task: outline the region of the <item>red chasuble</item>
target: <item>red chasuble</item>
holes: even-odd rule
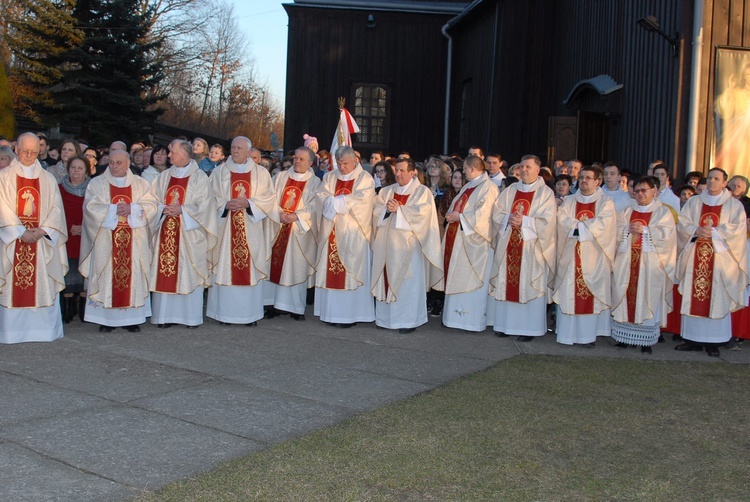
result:
[[[180,216],[167,216],[162,223],[160,230],[157,276],[154,290],[163,293],[177,293],[178,279],[181,220]],[[171,177],[166,193],[165,200],[165,205],[184,204],[189,178],[179,178]]]
[[[459,221],[449,223],[445,233],[444,264],[444,276],[447,283],[449,265],[452,254],[456,236],[460,227],[460,221]],[[476,188],[477,187],[468,188],[459,198],[458,196],[453,205],[452,211],[462,213],[471,195]]]
[[[112,262],[113,266],[112,273],[112,308],[126,308],[133,307],[131,301],[132,271],[132,259],[133,233],[125,216],[119,216],[117,226],[112,233]],[[132,192],[130,186],[120,188],[110,184],[110,203],[115,204],[123,203],[132,204]]]
[[[714,265],[714,250],[712,239],[698,238],[695,244],[695,251],[693,269],[693,282],[691,290],[691,300],[690,315],[702,317],[709,317],[711,300]],[[710,206],[703,203],[699,220],[699,227],[716,227],[719,222],[722,206]]]
[[[12,307],[36,307],[37,255],[38,243],[26,244],[19,237],[16,241],[13,264]],[[41,197],[39,189],[39,179],[28,179],[17,175],[16,181],[17,191],[17,215],[26,228],[37,228],[39,224],[39,209],[41,205]]]
[[[637,301],[638,285],[640,266],[640,262],[642,247],[642,235],[637,235],[633,234],[631,242],[631,252],[629,281],[626,294],[628,322],[635,323],[635,313]],[[652,213],[644,213],[633,211],[630,219],[630,223],[640,223],[645,226],[648,226],[650,219]]]
[[[328,264],[326,274],[326,288],[343,290],[345,286],[346,271],[340,259],[335,234],[335,224],[328,238]],[[354,184],[354,179],[346,181],[337,179],[334,195],[348,195],[352,193],[352,188]]]
[[[511,235],[506,248],[507,263],[506,264],[506,301],[519,302],[520,296],[519,288],[523,253],[523,247],[524,243],[520,227],[511,227]],[[518,214],[524,216],[528,216],[530,208],[535,192],[525,192],[517,191],[514,198],[511,208],[511,214]]]
[[[247,236],[245,224],[245,209],[230,211],[231,239],[232,243],[231,248],[231,275],[232,285],[237,286],[251,286],[251,256],[249,246],[247,242]],[[232,172],[230,186],[230,199],[241,198],[249,199],[251,192],[251,173],[238,173]]]
[[[271,262],[270,281],[275,284],[280,284],[280,278],[285,258],[286,251],[291,233],[292,228],[292,224],[282,224],[281,228],[274,242],[272,250]],[[307,181],[297,181],[289,177],[285,186],[280,203],[281,210],[287,214],[294,213],[298,207]]]
[[[401,205],[405,205],[409,197],[409,194],[393,194],[393,199],[397,201]],[[383,271],[384,273],[384,281],[385,291],[386,297],[389,290],[389,286],[387,272],[387,266],[385,266]]]
[[[580,247],[580,242],[576,242],[575,249],[575,287],[574,291],[575,297],[575,308],[574,313],[577,315],[593,314],[594,306],[594,297],[586,284],[582,269],[582,263]],[[587,203],[576,202],[576,219],[579,221],[585,221],[595,217],[595,202]]]

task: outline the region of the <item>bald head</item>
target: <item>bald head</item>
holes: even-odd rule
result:
[[[130,157],[126,150],[115,150],[109,152],[109,170],[111,175],[118,178],[125,177],[130,166]]]
[[[20,135],[17,140],[16,149],[16,154],[20,162],[24,166],[29,167],[33,165],[37,159],[40,147],[40,140],[35,134],[26,132]]]
[[[127,146],[124,142],[120,141],[114,141],[110,146],[109,148],[110,152],[115,151],[127,151]]]

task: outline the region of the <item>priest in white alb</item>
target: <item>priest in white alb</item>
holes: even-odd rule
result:
[[[214,207],[218,215],[218,243],[213,249],[210,260],[213,265],[212,285],[208,293],[206,315],[225,324],[244,324],[253,326],[264,316],[262,283],[269,275],[269,251],[263,228],[262,220],[270,215],[274,218],[277,211],[274,191],[268,170],[256,164],[250,157],[252,145],[248,138],[239,135],[232,141],[230,158],[212,172],[210,179],[214,200]]]
[[[484,331],[487,326],[487,308],[490,303],[494,306],[494,300],[487,295],[493,257],[492,245],[496,232],[496,227],[493,223],[492,216],[499,193],[497,186],[489,179],[484,161],[475,154],[467,158],[464,163],[464,172],[467,182],[453,200],[445,218],[448,223],[443,240],[442,248],[444,280],[434,288],[444,291],[443,324],[448,327],[477,332]]]
[[[84,213],[79,270],[87,280],[87,300],[84,319],[100,325],[99,332],[110,332],[117,327],[122,327],[130,332],[140,332],[140,326],[151,314],[148,279],[151,257],[148,224],[156,216],[157,202],[150,190],[150,183],[130,171],[130,160],[126,151],[117,150],[110,152],[109,166],[103,174],[93,179],[88,185],[84,202]]]
[[[426,296],[428,291],[442,279],[441,246],[436,207],[431,190],[416,179],[416,166],[411,158],[400,158],[395,165],[396,183],[383,188],[376,196],[373,214],[376,232],[373,249],[372,293],[376,300],[375,322],[377,326],[389,329],[399,329],[401,334],[411,333],[419,326],[427,322]]]
[[[521,161],[520,174],[521,180],[513,184],[500,194],[493,217],[499,228],[489,291],[495,302],[493,325],[497,336],[517,335],[520,342],[532,341],[534,337],[543,336],[547,330],[546,316],[547,300],[551,294],[550,287],[555,269],[556,255],[555,243],[557,206],[554,193],[540,176],[541,161],[536,155],[525,155]]]
[[[150,283],[152,294],[152,312],[151,323],[166,329],[177,323],[193,328],[203,324],[203,289],[210,286],[210,252],[217,243],[217,219],[213,195],[208,178],[193,159],[193,146],[187,141],[178,139],[171,142],[169,148],[170,168],[159,174],[152,184],[152,191],[159,204],[156,216],[151,222],[153,256],[150,272]]]
[[[318,203],[321,211],[316,272],[316,283],[314,313],[323,321],[346,329],[359,322],[372,322],[374,318],[374,300],[371,294],[371,279],[372,253],[370,249],[373,201],[375,193],[373,177],[359,165],[355,151],[350,146],[340,146],[335,153],[337,169],[325,174],[318,192]]]
[[[64,278],[68,265],[65,243],[67,239],[67,230],[60,193],[54,177],[43,169],[37,158],[40,146],[39,138],[34,133],[24,133],[18,137],[16,148],[17,159],[12,160],[9,166],[0,171],[0,296],[0,343],[51,341],[63,337],[63,328],[58,294],[65,288]]]
[[[289,313],[292,319],[299,321],[305,320],[306,297],[308,285],[312,286],[315,270],[317,247],[315,237],[317,221],[317,192],[320,181],[315,174],[312,165],[316,158],[314,153],[310,148],[302,146],[296,149],[293,159],[293,167],[277,174],[273,179],[278,207],[279,222],[267,218],[267,238],[271,240],[271,258],[269,278],[266,284],[273,293],[273,306],[277,314],[282,312]]]
[[[558,209],[557,238],[557,267],[554,286],[553,300],[557,305],[557,315],[556,330],[558,343],[569,345],[576,344],[593,347],[598,336],[610,336],[611,278],[617,245],[616,232],[616,215],[613,201],[599,189],[603,176],[602,169],[597,166],[585,166],[578,175],[579,189],[574,195],[566,197]]]
[[[675,347],[676,350],[699,351],[705,349],[708,356],[719,357],[719,345],[726,343],[731,337],[731,313],[745,307],[745,289],[748,285],[748,273],[746,241],[746,216],[742,205],[726,188],[728,175],[723,169],[713,168],[708,172],[706,189],[700,194],[690,198],[681,211],[678,224],[679,254],[677,264],[677,277],[680,282],[679,291],[682,295],[682,329],[681,336],[686,342]]]

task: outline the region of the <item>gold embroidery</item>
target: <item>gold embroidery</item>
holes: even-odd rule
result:
[[[522,233],[518,227],[512,227],[511,234],[507,248],[508,252],[507,257],[507,271],[506,275],[509,284],[513,286],[518,286],[520,281],[520,276],[522,253],[516,255],[514,251],[518,245],[523,245]]]
[[[339,274],[345,271],[343,264],[340,259],[337,246],[335,235],[335,231],[332,231],[332,237],[333,237],[330,241],[330,252],[328,256],[328,264],[329,262],[328,270],[335,274]]]
[[[693,297],[701,302],[709,299],[712,285],[712,273],[711,262],[713,257],[714,249],[710,240],[706,239],[698,239],[696,246],[696,254],[698,261],[698,265],[695,269],[693,284]]]
[[[115,230],[114,237],[114,241],[116,250],[113,259],[113,278],[114,282],[113,287],[119,291],[123,291],[129,288],[129,281],[131,273],[130,268],[130,254],[128,250],[131,240],[131,236],[129,230],[123,227],[119,227]]]
[[[585,281],[582,268],[582,265],[576,267],[575,274],[575,296],[583,300],[587,299],[592,295]],[[579,260],[582,264],[581,250],[580,243],[576,243],[575,251],[581,260]]]
[[[35,267],[35,253],[32,249],[31,245],[25,243],[21,243],[20,252],[16,253],[16,264],[14,268],[15,278],[15,286],[24,289],[33,286]]]
[[[641,250],[640,243],[631,245],[630,268],[630,276],[626,294],[627,296],[627,304],[631,306],[636,305],[638,287],[636,275],[639,271],[641,255]]]
[[[170,277],[176,274],[176,266],[178,261],[177,252],[178,251],[176,242],[177,232],[179,225],[176,217],[170,215],[165,222],[165,229],[162,235],[161,247],[163,252],[159,257],[159,273],[167,277]]]
[[[233,265],[236,269],[243,270],[249,267],[250,255],[250,251],[247,242],[245,223],[243,212],[238,210],[232,212],[231,220],[234,230],[235,237],[232,238],[232,251]]]

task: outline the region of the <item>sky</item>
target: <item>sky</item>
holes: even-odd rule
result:
[[[250,43],[250,52],[256,63],[256,74],[260,83],[268,83],[272,97],[283,110],[285,95],[286,61],[288,16],[281,3],[292,3],[292,0],[252,0],[233,0],[234,7],[239,26]]]

